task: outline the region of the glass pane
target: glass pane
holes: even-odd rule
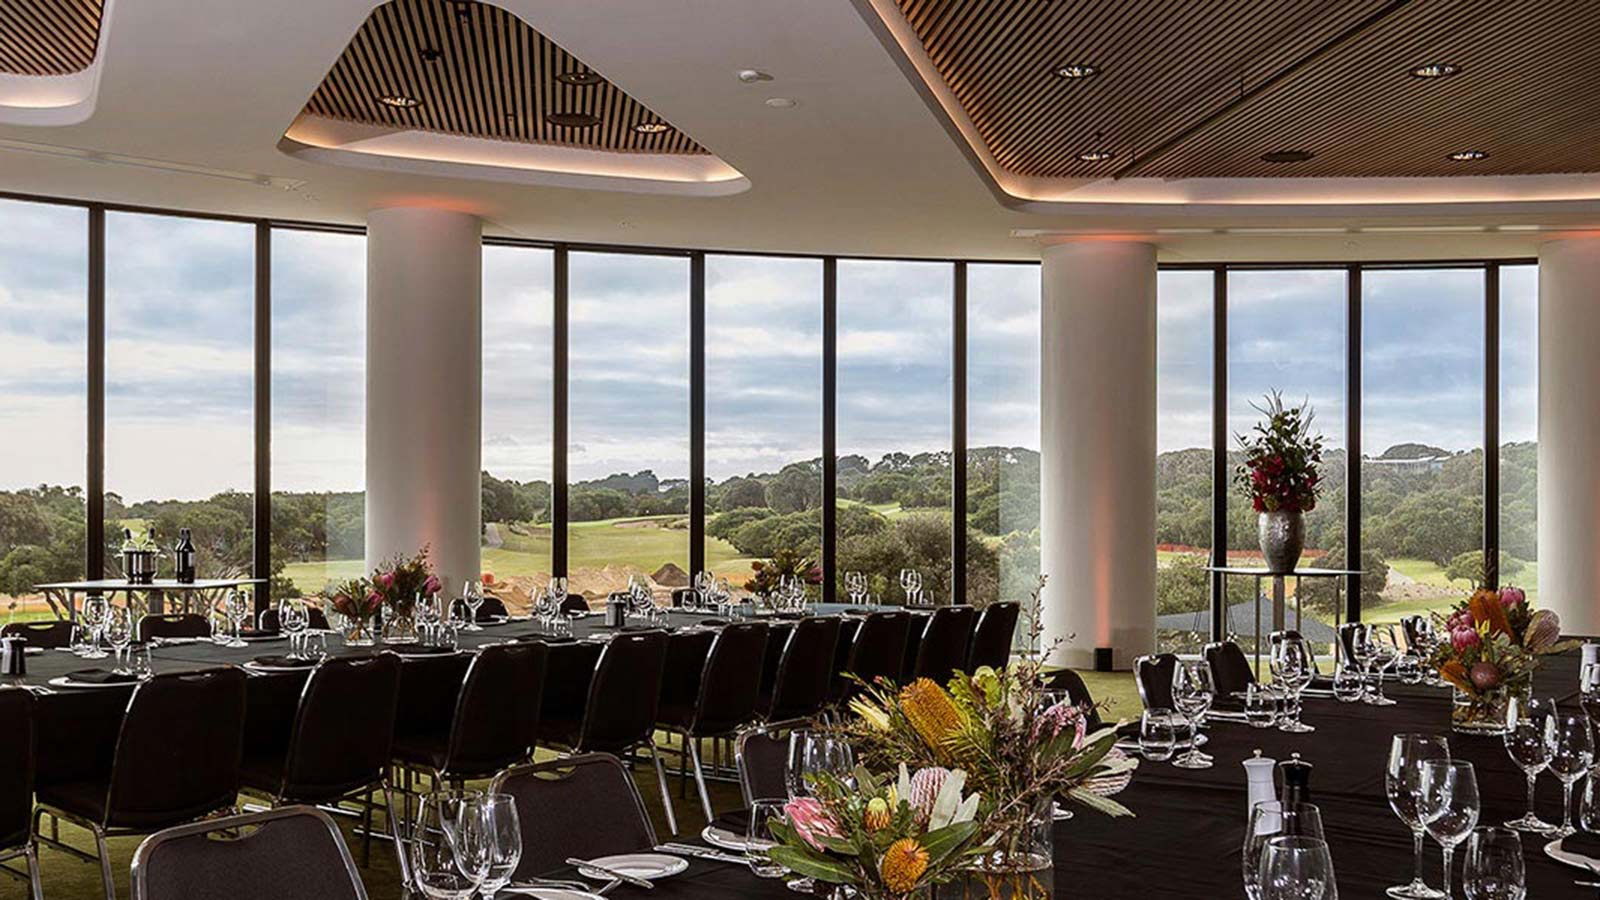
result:
[[[706,469],[707,481],[706,565],[739,592],[766,590],[780,573],[809,574],[820,564],[821,524],[822,322],[822,266],[819,260],[710,255],[706,261]]]
[[[837,468],[838,490],[837,552],[840,573],[859,571],[867,576],[874,601],[899,604],[907,598],[899,580],[902,568],[920,571],[927,602],[948,602],[950,594],[951,404],[951,326],[953,295],[953,265],[939,263],[844,260],[838,266]],[[835,584],[839,597],[846,595],[842,582]]]
[[[52,617],[34,584],[82,578],[84,574],[86,505],[84,495],[86,428],[87,277],[87,212],[81,208],[0,200],[0,294],[0,432],[11,437],[0,446],[0,594],[7,598],[6,620]]]
[[[1158,649],[1163,652],[1197,652],[1209,638],[1210,599],[1208,566],[1212,535],[1212,407],[1213,275],[1210,271],[1165,271],[1158,275],[1157,328],[1157,489],[1156,604]]]
[[[968,265],[967,454],[966,601],[980,606],[996,600],[1027,601],[1039,574],[1040,463],[1040,268],[1033,265],[973,265]]]
[[[687,584],[689,577],[687,513],[689,460],[688,261],[683,258],[627,254],[573,253],[570,257],[569,481],[569,589],[595,600],[625,587],[630,574],[653,578],[658,595]]]
[[[514,613],[526,613],[534,588],[547,585],[551,569],[551,507],[553,366],[553,252],[545,249],[489,246],[483,252],[483,317],[482,474],[483,568],[499,587],[495,592]]]
[[[1363,274],[1363,429],[1362,492],[1364,568],[1362,603],[1364,621],[1391,622],[1411,613],[1448,608],[1482,576],[1484,272],[1480,269],[1372,271]]]
[[[252,567],[254,229],[249,224],[114,212],[106,215],[106,574],[119,574],[123,528],[143,536],[154,526],[158,542],[170,548],[181,526],[193,529],[201,577],[247,576]]]
[[[320,592],[331,581],[359,576],[364,573],[365,373],[365,236],[311,231],[275,230],[272,235],[272,531],[273,597]]]
[[[1538,367],[1538,269],[1535,265],[1505,266],[1500,271],[1500,509],[1500,583],[1523,587],[1530,601],[1537,601],[1538,579],[1536,515],[1537,497]]]

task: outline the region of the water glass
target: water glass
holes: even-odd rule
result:
[[[1276,692],[1266,685],[1252,683],[1247,687],[1244,708],[1247,723],[1251,728],[1263,729],[1272,728],[1277,722],[1279,704]]]
[[[1365,677],[1354,665],[1340,665],[1332,679],[1332,689],[1335,699],[1342,703],[1352,703],[1361,701],[1364,697],[1366,692]]]
[[[1202,660],[1180,660],[1174,670],[1172,690],[1173,702],[1185,720],[1192,734],[1198,734],[1198,728],[1213,701],[1215,694],[1209,666]],[[1191,769],[1210,768],[1213,764],[1212,758],[1198,750],[1191,735],[1186,752],[1173,763],[1177,767]]]
[[[1575,782],[1587,774],[1594,762],[1595,754],[1594,740],[1587,714],[1568,715],[1552,714],[1545,719],[1545,741],[1549,754],[1548,768],[1562,782],[1564,802],[1563,825],[1551,833],[1551,837],[1566,837],[1576,832],[1572,822],[1572,795]]]
[[[1544,835],[1556,827],[1542,820],[1535,812],[1535,796],[1537,776],[1549,766],[1550,750],[1544,739],[1547,720],[1553,709],[1553,704],[1547,701],[1514,697],[1509,701],[1507,713],[1507,728],[1503,736],[1504,745],[1511,759],[1525,774],[1527,785],[1527,811],[1522,817],[1505,823],[1506,828]]]
[[[441,791],[422,796],[409,845],[412,877],[416,891],[430,900],[467,900],[487,878],[489,865],[489,842],[480,817],[470,814],[470,803],[477,795],[463,792]]]
[[[785,773],[786,783],[790,799],[811,795],[819,777],[828,776],[840,781],[849,781],[855,764],[852,748],[842,737],[824,731],[797,730],[791,733]]]
[[[1261,853],[1259,900],[1334,900],[1338,895],[1331,855],[1326,841],[1318,837],[1304,836],[1279,836],[1267,841]]]
[[[99,644],[110,608],[109,602],[102,595],[88,595],[83,602],[80,617],[89,637],[89,646],[83,657],[89,659],[103,659],[107,654],[100,648]]]
[[[1436,900],[1444,895],[1427,885],[1423,875],[1423,840],[1426,830],[1421,805],[1421,781],[1423,764],[1431,760],[1449,760],[1450,754],[1447,740],[1444,736],[1421,734],[1397,734],[1392,739],[1385,771],[1385,790],[1391,809],[1412,832],[1414,855],[1414,875],[1410,883],[1387,888],[1388,896],[1402,900]]]
[[[1266,801],[1257,804],[1251,809],[1246,835],[1242,847],[1242,869],[1245,892],[1251,900],[1258,900],[1261,896],[1261,864],[1266,844],[1273,839],[1283,837],[1302,837],[1320,839],[1325,837],[1319,808],[1310,803],[1293,803],[1286,805],[1280,801]]]
[[[746,857],[751,872],[759,878],[780,878],[788,871],[770,859],[767,852],[779,843],[773,835],[770,828],[772,821],[784,821],[784,801],[772,799],[756,799],[751,806],[746,834]]]
[[[300,639],[309,623],[309,613],[303,601],[287,598],[280,601],[278,609],[279,628],[287,634],[289,641],[289,659],[303,659],[304,656],[300,649]]]
[[[243,648],[249,645],[242,639],[242,624],[250,616],[250,605],[247,597],[243,592],[236,590],[229,590],[224,603],[224,611],[231,626],[231,639],[224,645],[233,648]]]
[[[469,580],[463,585],[462,603],[466,608],[465,622],[460,629],[472,632],[484,630],[477,622],[477,611],[485,600],[479,580]]]
[[[1516,831],[1500,828],[1485,827],[1475,829],[1468,840],[1462,875],[1464,892],[1469,900],[1523,900],[1526,894],[1524,857],[1520,838]]]
[[[485,877],[479,889],[484,897],[491,898],[510,883],[521,860],[523,849],[521,825],[513,796],[502,793],[487,793],[468,801],[474,814],[478,816],[486,837],[488,859]]]
[[[132,613],[125,607],[112,607],[108,611],[104,627],[107,639],[113,649],[114,671],[124,674],[128,671],[123,662],[123,657],[132,639],[134,627]]]
[[[326,642],[327,632],[323,630],[308,630],[302,636],[302,651],[304,658],[315,661],[319,661],[327,657],[327,646]]]
[[[1458,760],[1429,759],[1423,762],[1420,780],[1419,806],[1427,833],[1441,846],[1443,859],[1443,895],[1450,898],[1454,849],[1464,841],[1476,826],[1480,815],[1480,803],[1474,768],[1471,763]]]
[[[1286,637],[1273,645],[1271,649],[1270,666],[1275,682],[1282,685],[1286,693],[1284,721],[1279,726],[1283,732],[1300,734],[1314,732],[1315,728],[1300,721],[1300,693],[1311,681],[1315,673],[1310,649],[1302,637]]]
[[[146,679],[154,675],[149,646],[130,647],[127,653],[127,659],[126,670],[141,679]]]
[[[1177,734],[1174,726],[1175,716],[1171,711],[1163,708],[1145,710],[1141,718],[1139,741],[1141,754],[1146,759],[1157,762],[1172,760],[1177,744]]]

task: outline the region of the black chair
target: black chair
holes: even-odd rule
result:
[[[1403,635],[1408,649],[1418,649],[1427,645],[1424,637],[1424,630],[1426,617],[1421,615],[1411,615],[1400,618],[1400,623]]]
[[[484,594],[475,616],[475,622],[485,622],[504,621],[509,615],[508,609],[501,599],[491,594]]]
[[[568,857],[591,859],[600,856],[652,850],[658,842],[636,785],[618,758],[609,754],[590,753],[562,759],[512,768],[495,777],[489,791],[511,795],[519,813],[523,852],[512,880],[523,881],[563,867]]]
[[[788,796],[786,773],[787,769],[789,736],[793,731],[808,728],[811,723],[809,719],[791,719],[760,724],[741,732],[735,737],[734,754],[744,806],[749,809],[756,799],[782,799]]]
[[[1203,650],[1203,657],[1210,671],[1215,692],[1218,699],[1233,699],[1234,695],[1243,693],[1258,680],[1249,659],[1237,643],[1230,641],[1207,643]]]
[[[1355,661],[1356,657],[1354,651],[1356,637],[1362,628],[1362,623],[1356,622],[1347,622],[1339,625],[1337,631],[1338,645],[1342,655],[1340,662],[1344,664],[1356,665]]]
[[[589,609],[588,601],[583,595],[575,593],[569,593],[563,600],[559,608],[559,612],[568,614],[577,613],[587,613]]]
[[[277,634],[280,630],[279,613],[276,607],[270,607],[262,611],[257,621],[257,632]],[[324,612],[316,607],[307,605],[307,628],[313,630],[329,630],[329,622]]]
[[[138,622],[137,639],[141,641],[149,641],[154,638],[201,638],[210,636],[211,632],[208,620],[202,615],[190,613],[152,614],[141,617]]]
[[[338,827],[326,813],[309,806],[292,806],[256,813],[211,820],[165,829],[144,840],[135,853],[130,874],[133,900],[277,900],[290,897],[300,900],[366,900],[368,896]]]
[[[64,620],[9,623],[0,629],[0,637],[17,637],[26,638],[28,646],[50,649],[67,647],[71,645],[74,623]]]
[[[716,817],[707,790],[699,749],[701,740],[730,736],[753,719],[758,697],[759,681],[748,676],[761,665],[766,647],[767,627],[763,622],[731,624],[722,628],[710,643],[699,651],[700,672],[695,677],[698,687],[694,699],[685,707],[676,703],[661,707],[657,723],[666,730],[679,732],[690,758],[703,813],[708,823]],[[674,645],[685,636],[673,635]],[[670,653],[667,672],[672,673]],[[695,645],[685,643],[686,650]]]
[[[363,865],[370,857],[373,794],[381,791],[393,837],[397,825],[387,773],[395,727],[401,662],[394,654],[323,659],[311,672],[302,688],[286,752],[248,752],[241,767],[241,781],[246,792],[265,798],[272,805],[304,804],[325,805],[353,799],[361,804],[363,820]],[[400,870],[407,872],[403,853]]]
[[[927,610],[906,610],[909,618],[907,639],[904,647],[901,666],[895,678],[898,683],[907,684],[912,680],[917,661],[921,639],[932,619],[934,612]],[[965,663],[965,656],[955,668],[962,668]],[[970,634],[966,637],[970,643]]]
[[[971,606],[960,605],[937,608],[928,621],[918,642],[914,665],[910,674],[911,679],[930,678],[942,684],[949,680],[953,672],[965,669],[977,619],[977,611]]]
[[[1150,656],[1141,656],[1134,660],[1133,667],[1140,699],[1145,709],[1173,709],[1172,682],[1179,658],[1170,652]]]
[[[839,701],[847,700],[861,688],[855,680],[844,676],[851,675],[870,686],[880,679],[897,682],[901,675],[911,621],[910,613],[898,612],[874,612],[863,619],[843,666],[841,674],[835,681],[834,698]]]
[[[35,753],[32,694],[19,688],[0,689],[0,720],[7,736],[0,744],[0,863],[20,857],[24,859],[33,900],[41,900],[42,896],[36,845],[30,827],[33,804]]]
[[[1000,602],[987,605],[980,613],[973,635],[967,663],[967,671],[974,671],[980,667],[986,666],[997,669],[1003,668],[1009,663],[1015,632],[1020,614],[1020,604],[1013,602]]]
[[[1090,732],[1103,727],[1104,723],[1090,691],[1082,678],[1077,672],[1070,669],[1059,669],[1044,675],[1042,679],[1045,687],[1052,690],[1065,691],[1072,702],[1084,709]]]
[[[598,752],[621,756],[635,748],[644,747],[656,771],[663,804],[671,833],[677,834],[676,819],[664,770],[653,740],[668,642],[667,633],[657,630],[617,633],[601,652],[588,685],[587,699],[580,720],[546,718],[541,728],[541,741],[576,755]]]
[[[502,769],[528,760],[536,742],[548,647],[540,643],[517,643],[487,646],[474,655],[458,688],[451,724],[446,732],[428,732],[395,738],[393,757],[406,766],[427,771],[436,783],[490,777]]]
[[[695,593],[692,588],[679,588],[672,591],[670,597],[670,603],[673,608],[682,608],[690,605]]]
[[[835,652],[841,620],[830,617],[811,617],[795,623],[783,647],[770,695],[758,699],[757,710],[763,720],[773,721],[814,716],[820,712],[828,701],[835,670]]]
[[[246,686],[242,670],[224,668],[157,675],[136,686],[123,716],[109,770],[98,778],[38,785],[33,827],[35,839],[86,861],[99,861],[105,898],[116,900],[107,842],[110,836],[151,833],[222,810],[232,810],[238,794]],[[79,825],[93,833],[97,853],[93,856],[40,833],[43,815]]]

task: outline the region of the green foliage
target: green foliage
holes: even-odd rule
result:
[[[1473,550],[1457,555],[1445,568],[1445,577],[1452,581],[1467,581],[1473,590],[1483,587],[1485,583],[1484,553],[1480,550]],[[1501,583],[1525,570],[1525,563],[1503,552],[1499,554],[1498,573]]]

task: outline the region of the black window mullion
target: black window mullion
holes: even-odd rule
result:
[[[967,324],[968,268],[966,262],[956,262],[954,271],[952,325],[952,516],[951,549],[952,559],[951,604],[966,603],[966,538],[968,473],[967,468],[968,445],[967,424]]]
[[[1346,440],[1345,568],[1355,572],[1361,569],[1362,545],[1362,268],[1353,264],[1347,268],[1346,345]],[[1347,621],[1358,622],[1361,618],[1361,575],[1346,576],[1345,604]]]
[[[271,553],[271,396],[270,385],[271,331],[271,228],[265,221],[256,223],[255,232],[254,434],[253,575],[270,583],[258,586],[254,594],[257,613],[266,609],[270,603]]]
[[[1489,263],[1485,268],[1484,421],[1483,490],[1484,494],[1483,549],[1485,587],[1495,588],[1499,587],[1500,517],[1500,269],[1499,263]]]
[[[104,577],[104,548],[105,486],[104,482],[105,442],[104,418],[105,404],[105,209],[97,204],[88,208],[87,349],[86,395],[87,418],[86,426],[87,444],[85,483],[86,521],[85,576],[88,580]]]
[[[568,376],[569,369],[568,340],[569,253],[566,246],[558,245],[553,249],[552,372],[553,393],[552,402],[551,536],[552,540],[551,572],[553,576],[566,577],[568,573]]]
[[[703,252],[695,251],[690,258],[689,336],[690,344],[690,449],[688,514],[689,522],[689,569],[692,575],[705,569],[705,531],[706,501],[705,460],[706,394],[705,390],[706,286],[705,257]]]
[[[1228,282],[1226,269],[1219,267],[1213,270],[1212,430],[1213,463],[1212,468],[1212,544],[1209,563],[1214,569],[1227,565],[1228,529],[1228,493],[1230,482],[1228,460],[1227,398],[1228,384],[1227,362],[1228,304]],[[1213,571],[1210,578],[1211,640],[1218,641],[1225,639],[1226,580],[1222,573]]]
[[[823,584],[821,593],[824,602],[833,602],[836,596],[837,558],[836,516],[837,510],[837,458],[836,435],[837,405],[837,258],[827,256],[823,262],[822,330],[822,373],[823,407],[821,459],[822,467],[821,527]]]

